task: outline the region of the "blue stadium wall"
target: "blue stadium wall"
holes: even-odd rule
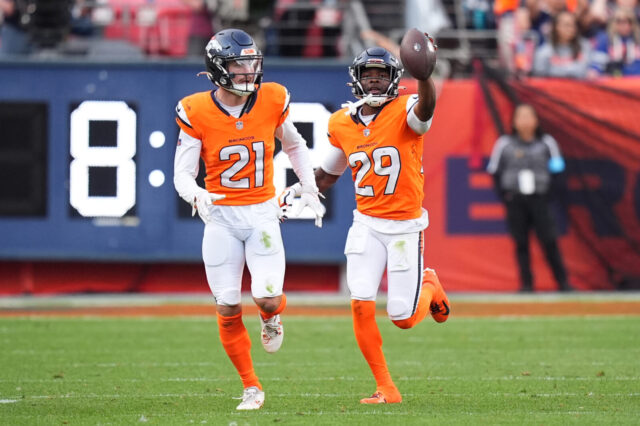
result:
[[[174,109],[178,100],[193,92],[209,90],[213,87],[206,77],[196,75],[204,68],[198,63],[181,64],[164,62],[149,62],[142,64],[53,63],[45,62],[0,63],[0,104],[10,107],[23,103],[40,105],[45,110],[46,179],[42,179],[45,207],[41,215],[7,214],[0,216],[0,260],[94,260],[123,261],[199,261],[203,223],[179,212],[181,200],[177,197],[172,182],[173,158],[178,131]],[[135,176],[128,179],[118,191],[132,191],[126,185],[136,186],[134,206],[121,217],[84,217],[70,204],[70,190],[77,191],[77,183],[70,180],[70,164],[73,159],[69,143],[75,128],[71,115],[84,103],[87,107],[93,101],[116,101],[133,111],[135,130],[126,142],[135,146]],[[305,116],[295,119],[306,131],[311,148],[327,141],[322,136],[326,131],[313,115],[314,107],[324,111],[323,117],[339,108],[341,103],[352,98],[347,82],[348,76],[345,64],[293,65],[266,61],[264,80],[282,83],[290,90],[294,112],[297,104],[312,103]],[[332,192],[328,201],[329,211],[322,230],[315,229],[312,220],[293,220],[281,227],[290,262],[318,263],[325,262],[335,263],[343,260],[342,248],[355,203],[349,175],[344,175]],[[148,175],[158,169],[164,176],[164,183],[158,187],[150,185]],[[161,147],[155,149],[150,142],[150,136],[159,132],[167,139]],[[13,182],[25,191],[30,191],[28,182]],[[12,114],[4,108],[5,119]]]

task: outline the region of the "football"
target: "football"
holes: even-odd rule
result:
[[[436,62],[436,47],[431,38],[422,32],[414,28],[407,31],[401,42],[400,49],[400,59],[406,70],[415,78],[419,80],[425,80],[429,78],[435,68]]]

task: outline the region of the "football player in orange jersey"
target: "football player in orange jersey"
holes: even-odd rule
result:
[[[227,354],[240,375],[244,388],[242,400],[237,410],[259,409],[264,404],[264,393],[254,370],[250,352],[251,342],[242,320],[241,299],[241,281],[245,260],[251,274],[251,292],[260,312],[262,346],[268,352],[276,352],[282,343],[283,331],[280,315],[286,304],[286,298],[282,291],[285,267],[284,250],[279,225],[279,211],[273,180],[273,160],[276,137],[281,140],[283,151],[289,156],[294,170],[300,181],[301,205],[310,207],[316,213],[316,223],[319,227],[325,210],[320,202],[306,143],[289,118],[289,94],[286,88],[276,83],[262,83],[262,56],[252,38],[243,30],[229,29],[218,32],[206,46],[206,74],[217,87],[210,91],[196,93],[181,99],[176,108],[177,120],[180,130],[174,165],[174,185],[180,196],[194,208],[205,223],[202,251],[208,283],[215,298],[220,338]],[[195,183],[201,157],[206,168],[205,189]]]
[[[435,107],[436,95],[432,79],[418,81],[418,95],[398,96],[398,84],[403,71],[395,57],[380,46],[366,50],[356,57],[349,69],[353,94],[360,100],[334,113],[329,120],[328,135],[331,147],[321,166],[315,173],[317,184],[321,192],[333,185],[349,165],[354,182],[357,205],[352,226],[349,231],[345,248],[347,260],[347,283],[350,291],[354,330],[357,342],[375,377],[377,388],[372,397],[363,399],[360,403],[399,403],[402,398],[389,373],[382,349],[382,339],[375,320],[375,298],[386,265],[388,282],[387,314],[396,326],[404,329],[412,327],[421,321],[429,311],[437,322],[447,321],[450,304],[434,270],[423,267],[423,231],[428,225],[427,211],[422,207],[424,186],[422,169],[423,135],[430,127]]]

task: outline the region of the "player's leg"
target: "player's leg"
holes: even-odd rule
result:
[[[432,286],[424,286],[422,277],[423,261],[423,231],[414,233],[389,236],[386,242],[387,250],[387,263],[388,295],[387,310],[389,317],[396,326],[404,329],[411,328],[424,319],[429,310],[433,294]]]
[[[346,243],[345,252],[347,259],[347,282],[351,295],[351,302],[354,332],[358,345],[370,368],[376,381],[376,391],[372,397],[363,399],[360,403],[388,403],[401,402],[401,396],[391,378],[382,349],[382,338],[375,319],[375,300],[386,261],[386,249],[383,243],[376,238],[373,232],[367,227],[356,222],[350,228]]]
[[[430,312],[433,319],[439,323],[445,322],[448,318],[450,313],[451,305],[444,289],[434,269],[429,268],[425,268],[423,272],[423,289],[426,286],[430,286],[433,290],[433,294],[430,306]]]
[[[387,310],[390,318],[397,327],[405,329],[411,328],[423,320],[429,311],[436,322],[443,322],[447,320],[450,312],[450,304],[445,292],[434,270],[429,268],[423,269],[424,237],[424,231],[415,233],[390,236],[387,245],[388,258],[387,262],[388,282],[388,297]]]
[[[286,305],[286,296],[282,293],[285,268],[285,255],[279,225],[276,221],[258,224],[251,233],[245,243],[247,265],[251,274],[251,286],[252,294],[260,312],[259,316],[262,324],[261,335],[262,345],[267,352],[276,352],[282,344],[284,332],[280,316]]]
[[[249,335],[242,321],[241,302],[241,281],[244,264],[244,243],[234,236],[230,229],[214,223],[206,224],[203,240],[203,257],[208,282],[216,300],[219,334],[224,349],[241,378],[246,394],[250,396],[246,402],[243,394],[243,401],[237,409],[256,409],[261,407],[264,400],[262,387],[254,370],[250,352],[251,346]]]

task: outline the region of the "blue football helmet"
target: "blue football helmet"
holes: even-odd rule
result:
[[[349,68],[349,72],[351,79],[350,85],[352,92],[356,98],[361,99],[367,96],[361,83],[361,76],[364,69],[373,67],[384,68],[389,71],[389,84],[387,90],[383,94],[370,97],[366,102],[369,106],[378,107],[398,96],[398,84],[404,71],[399,62],[392,54],[382,47],[373,47],[365,50],[357,56]]]
[[[251,36],[244,31],[237,29],[228,29],[216,33],[210,40],[205,49],[205,62],[209,79],[216,85],[239,96],[247,96],[258,90],[262,79],[262,72],[263,56]],[[245,73],[229,73],[229,63],[234,61],[239,63],[254,71]],[[252,76],[247,83],[236,83],[232,80],[238,75]]]

